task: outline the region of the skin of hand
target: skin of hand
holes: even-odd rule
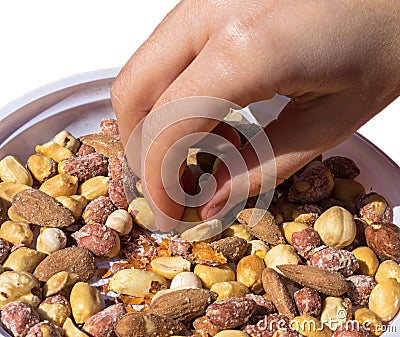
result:
[[[122,141],[126,143],[131,132],[144,116],[167,102],[190,96],[212,96],[226,99],[242,106],[280,94],[293,98],[280,115],[265,128],[276,157],[278,184],[319,154],[342,142],[398,96],[400,92],[400,6],[397,0],[301,0],[297,1],[239,0],[187,0],[179,3],[165,18],[146,41],[132,56],[119,74],[112,87],[111,97],[120,127]],[[166,133],[147,157],[146,175],[153,178],[146,181],[148,191],[159,209],[172,218],[179,219],[184,209],[168,197],[161,184],[159,159],[174,141],[193,132],[213,130],[216,125],[206,120],[202,123],[190,123],[176,132]],[[212,199],[199,210],[202,218],[211,217],[221,208],[230,192],[230,177],[223,168],[215,173],[218,189]],[[251,195],[258,194],[260,182],[259,165],[252,160],[252,150],[244,147],[241,152],[248,164],[251,180]]]

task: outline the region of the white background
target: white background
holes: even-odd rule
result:
[[[0,72],[1,76],[0,87],[0,107],[27,92],[50,82],[75,74],[93,70],[117,67],[121,67],[152,31],[169,10],[175,6],[178,0],[119,0],[113,1],[71,0],[67,1],[41,0],[31,1],[5,0],[0,2]],[[400,164],[400,100],[399,98],[359,131]]]

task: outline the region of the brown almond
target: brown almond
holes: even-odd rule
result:
[[[274,216],[268,211],[262,209],[254,208],[249,208],[243,210],[239,213],[237,217],[240,222],[245,225],[248,231],[252,234],[259,239],[267,242],[273,245],[283,244],[286,243],[285,239],[278,225],[276,224]]]
[[[153,300],[151,304],[148,312],[180,321],[186,323],[190,322],[192,319],[205,313],[208,306],[215,301],[218,295],[215,293],[205,289],[200,289],[183,289],[167,293]]]
[[[115,327],[115,331],[118,337],[167,337],[176,335],[185,336],[188,332],[184,324],[168,318],[148,313],[137,312],[133,312],[125,315],[118,321]]]
[[[234,236],[233,237],[229,237],[221,239],[212,243],[211,244],[211,248],[220,253],[222,253],[225,258],[230,262],[234,262],[240,260],[244,256],[246,252],[248,247],[248,243],[245,239]]]
[[[30,223],[45,227],[53,227],[58,228],[67,227],[74,223],[75,220],[71,212],[58,201],[54,198],[43,192],[36,189],[26,189],[19,192],[14,196],[12,204],[17,214],[25,219]]]
[[[272,268],[265,268],[262,274],[262,280],[264,289],[269,299],[270,299],[281,314],[291,319],[295,317],[297,313],[296,310],[294,301],[287,287],[284,283],[281,276]]]
[[[302,285],[316,290],[324,294],[331,296],[340,296],[348,291],[348,285],[343,275],[338,272],[305,265],[281,265],[277,268],[288,278]]]
[[[49,278],[59,272],[64,271],[69,273],[78,275],[80,281],[86,281],[92,277],[95,273],[96,267],[93,254],[87,249],[80,247],[70,247],[68,248],[62,249],[51,254],[39,263],[35,270],[33,275],[40,281],[46,282]]]
[[[97,153],[99,153],[109,158],[113,156],[119,154],[123,154],[123,148],[122,143],[118,140],[112,137],[106,135],[100,134],[89,134],[79,138],[82,143],[93,147]]]

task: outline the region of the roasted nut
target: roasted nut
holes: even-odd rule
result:
[[[352,215],[357,215],[357,212],[356,207],[354,203],[345,202],[331,197],[328,197],[318,202],[318,205],[324,210],[326,210],[332,207],[337,206],[344,208],[349,211]]]
[[[65,271],[62,271],[55,274],[48,279],[43,288],[43,294],[46,298],[47,297],[60,293],[65,292],[68,288],[72,286],[77,282],[79,281],[79,278],[77,274],[72,274]]]
[[[167,280],[162,276],[153,272],[146,271],[134,269],[125,269],[119,271],[113,275],[109,283],[110,290],[120,294],[124,294],[137,297],[143,297],[150,292],[152,286],[152,282],[157,282],[163,286],[167,286]]]
[[[40,302],[40,289],[38,280],[29,273],[22,271],[4,271],[0,276],[0,310],[3,309],[6,304],[16,301],[20,301],[28,303],[35,307],[37,307]]]
[[[233,270],[227,265],[217,266],[215,267],[204,265],[197,264],[194,269],[194,272],[200,279],[204,288],[210,289],[213,284],[221,282],[230,281],[235,281],[235,274]]]
[[[289,319],[285,316],[280,314],[272,314],[267,316],[259,321],[254,325],[248,325],[242,330],[250,336],[258,336],[287,337],[298,337],[298,333],[292,329],[289,323]],[[285,335],[280,335],[281,331],[285,331]]]
[[[116,120],[111,118],[103,118],[100,122],[100,128],[99,133],[108,136],[118,139],[120,138],[118,125]]]
[[[28,221],[21,216],[17,213],[16,214],[15,208],[16,207],[12,206],[8,209],[7,215],[9,219],[10,220],[16,222],[22,222],[29,223],[29,221]]]
[[[297,208],[292,214],[292,219],[294,222],[303,223],[309,226],[313,226],[317,218],[323,213],[323,209],[319,206],[312,204],[305,204],[307,205],[302,205]]]
[[[107,218],[105,225],[117,232],[119,236],[124,236],[129,234],[132,229],[133,225],[132,217],[131,216],[127,211],[122,209],[118,209],[111,213]]]
[[[400,228],[392,223],[374,223],[367,227],[365,231],[366,238],[367,244],[377,255],[381,260],[392,260],[396,262],[396,263],[400,263]]]
[[[368,337],[368,333],[363,327],[359,325],[357,321],[352,320],[348,320],[350,321],[347,321],[342,325],[333,333],[332,337]]]
[[[25,189],[30,189],[31,187],[27,185],[23,184],[8,182],[0,182],[0,197],[4,203],[3,207],[7,209],[10,207],[14,196],[19,192]]]
[[[84,226],[78,231],[72,234],[72,236],[77,242],[78,247],[82,247],[89,250],[98,256],[111,258],[116,256],[120,250],[120,240],[118,234],[110,228],[103,224],[96,223],[92,223]]]
[[[171,238],[170,242],[168,247],[171,252],[173,256],[179,256],[188,257],[192,251],[193,245],[189,242],[185,240],[178,236],[176,236]]]
[[[244,225],[236,223],[235,223],[223,231],[222,236],[225,237],[232,237],[234,236],[245,239],[246,241],[250,241],[253,240],[254,236],[248,231]]]
[[[157,224],[156,226],[154,215],[147,201],[143,198],[134,198],[129,205],[128,211],[132,216],[135,223],[141,227],[148,230],[153,231],[159,230]]]
[[[295,303],[300,315],[304,315],[319,316],[321,312],[322,308],[322,304],[321,297],[317,291],[311,288],[305,287],[298,290],[294,293],[294,297]]]
[[[386,260],[380,264],[375,274],[375,280],[379,283],[381,283],[390,278],[395,278],[400,284],[400,267],[397,263],[392,260]]]
[[[38,154],[34,154],[28,158],[27,162],[27,166],[31,173],[33,177],[37,180],[42,183],[48,179],[52,177],[57,174],[57,163],[52,159],[48,157]]]
[[[368,226],[363,220],[356,218],[355,217],[354,221],[356,225],[356,234],[355,238],[351,244],[343,248],[350,251],[351,251],[360,246],[366,246],[365,230]]]
[[[292,215],[295,210],[299,208],[299,204],[289,202],[286,195],[281,195],[283,196],[280,196],[276,205],[282,216],[284,221],[288,222],[292,221]]]
[[[186,271],[185,271],[176,275],[172,280],[170,285],[170,289],[174,289],[183,287],[192,288],[202,288],[201,280],[192,272]]]
[[[357,205],[358,211],[363,220],[370,224],[374,222],[383,222],[390,221],[390,209],[386,200],[380,195],[374,192],[372,192],[363,196],[358,200]]]
[[[224,238],[217,241],[211,243],[211,248],[218,252],[222,253],[225,258],[226,258],[228,262],[234,262],[241,259],[246,253],[248,244],[246,240],[238,237],[227,237],[229,238]]]
[[[349,276],[353,274],[355,270],[359,268],[358,262],[356,258],[353,253],[346,250],[339,249],[332,247],[322,246],[316,249],[315,249],[311,256],[310,261],[310,265],[316,267],[333,271],[341,272],[340,273],[345,276]]]
[[[62,329],[63,327],[64,335],[67,337],[90,337],[76,327],[75,326],[73,322],[70,318],[67,318],[64,323]]]
[[[303,223],[297,222],[284,222],[281,226],[283,232],[286,239],[288,243],[292,244],[292,236],[294,232],[299,232],[305,229],[309,228],[309,226]]]
[[[400,309],[400,285],[397,280],[391,278],[377,284],[370,294],[369,301],[369,309],[377,315],[380,319],[384,323],[388,322],[394,318]]]
[[[10,245],[7,241],[2,238],[0,238],[0,264],[4,264],[3,263],[7,258],[9,254],[11,249]]]
[[[288,201],[302,204],[313,203],[329,196],[334,186],[334,182],[332,174],[321,162],[315,161],[307,165],[301,173],[294,179],[293,183],[288,192]]]
[[[114,155],[108,159],[108,169],[109,177],[114,181],[122,181],[123,179],[123,163],[124,161],[123,156],[119,155]]]
[[[19,271],[24,271],[32,274],[34,270],[39,263],[45,258],[45,254],[42,253],[36,250],[25,247],[20,247],[14,250],[13,250],[4,263],[3,267],[10,270]]]
[[[41,228],[40,233],[37,239],[36,248],[38,251],[46,254],[50,254],[61,249],[65,248],[67,240],[65,233],[61,229],[57,228]]]
[[[210,290],[218,294],[217,301],[220,301],[235,297],[243,297],[248,294],[250,293],[250,291],[243,283],[234,281],[231,281],[227,282],[221,282],[213,284]]]
[[[53,177],[47,180],[40,186],[39,190],[46,193],[54,198],[61,196],[68,196],[76,194],[78,187],[78,179],[75,177],[65,173],[61,173],[56,175]]]
[[[33,184],[33,179],[30,172],[26,169],[22,163],[17,157],[9,155],[0,160],[0,178],[3,182],[7,182],[18,183],[30,186],[34,185]]]
[[[267,299],[267,295],[259,295],[251,293],[250,294],[246,294],[245,297],[253,300],[257,305],[256,311],[254,312],[253,317],[258,317],[272,314],[277,313],[277,309],[273,303],[273,302]]]
[[[298,316],[294,318],[290,321],[290,327],[301,334],[302,336],[309,337],[332,337],[332,332],[327,325],[323,324],[319,320],[314,317],[307,315],[301,315],[303,316]]]
[[[80,141],[68,132],[66,131],[61,131],[54,137],[53,141],[59,145],[68,149],[72,151],[70,152],[76,153],[78,150],[80,146]]]
[[[377,257],[373,250],[367,247],[364,246],[356,248],[356,249],[352,251],[357,260],[359,265],[359,267],[356,271],[356,273],[361,274],[368,275],[372,277],[374,276],[379,266],[379,262]]]
[[[7,216],[7,208],[4,200],[0,197],[0,226],[5,220],[6,222]]]
[[[105,224],[109,215],[117,209],[109,197],[104,196],[100,196],[89,203],[85,208],[82,215],[82,219],[84,220],[85,224],[95,224],[93,223]]]
[[[331,194],[332,197],[345,202],[355,203],[360,196],[365,194],[365,190],[363,185],[355,180],[350,179],[334,178],[334,187]]]
[[[191,267],[191,263],[183,258],[179,256],[173,257],[158,257],[152,260],[151,263],[152,270],[156,273],[163,276],[167,279],[172,279],[178,274],[186,271],[190,271]]]
[[[256,303],[252,300],[247,298],[232,298],[222,301],[217,302],[209,305],[206,311],[206,316],[210,321],[214,325],[221,329],[230,329],[235,328],[242,325],[247,322],[256,309],[257,307]]]
[[[30,304],[16,301],[17,302],[11,302],[5,305],[1,313],[1,321],[5,330],[9,333],[14,337],[25,337],[31,327],[35,325],[40,321],[38,313],[36,311]]]
[[[225,330],[221,331],[213,336],[216,337],[246,337],[250,336],[246,333],[242,331],[236,330]]]
[[[265,256],[264,261],[266,266],[273,269],[279,273],[282,274],[280,270],[276,266],[287,264],[293,264],[298,265],[301,261],[300,257],[296,253],[295,249],[290,245],[285,244],[281,244],[271,248]]]
[[[81,142],[89,145],[95,148],[96,152],[100,153],[109,158],[110,157],[117,154],[122,154],[124,150],[123,149],[122,143],[118,140],[112,137],[101,134],[91,134],[80,137]]]
[[[239,262],[237,266],[237,281],[243,284],[248,287],[251,291],[256,293],[260,292],[263,288],[262,279],[262,273],[265,268],[264,260],[255,255],[250,255],[242,258]]]
[[[26,337],[49,337],[47,336],[56,337],[63,337],[63,333],[62,329],[55,325],[47,321],[45,321],[37,324],[31,328],[30,329],[27,334]]]
[[[340,156],[333,156],[323,161],[323,164],[331,171],[335,178],[352,179],[356,178],[360,174],[360,170],[352,159],[346,157]]]
[[[95,148],[87,144],[81,144],[77,153],[77,156],[81,156],[89,154],[94,153],[96,152]]]
[[[295,248],[299,255],[307,259],[311,257],[313,250],[320,246],[321,246],[321,241],[317,232],[313,228],[309,227],[299,232],[294,232],[292,235],[292,244],[294,248]]]
[[[218,237],[219,238],[222,231],[222,222],[216,218],[212,220],[206,221],[186,230],[181,234],[181,238],[185,240],[190,242],[209,241],[213,240]]]
[[[84,196],[87,200],[91,201],[101,196],[108,196],[108,185],[109,177],[101,176],[96,176],[85,181],[79,186],[78,190],[78,194]]]
[[[342,248],[352,243],[355,237],[356,233],[356,226],[351,213],[345,209],[338,206],[334,206],[325,211],[315,222],[314,228],[318,233],[323,243],[328,246],[333,246],[337,248]]]
[[[26,246],[30,246],[32,244],[34,236],[32,231],[30,227],[27,223],[10,221],[5,221],[0,228],[0,237],[7,241],[13,243],[11,244],[17,245],[21,244]]]
[[[354,305],[368,305],[368,300],[372,290],[376,286],[376,282],[374,281],[373,277],[365,275],[353,275],[349,277],[348,276],[347,280],[349,287],[347,293],[348,296]]]
[[[41,320],[46,320],[58,326],[62,326],[67,318],[71,316],[71,307],[67,299],[64,296],[58,295],[47,298],[39,305],[38,310]]]
[[[52,159],[57,163],[69,157],[73,157],[74,155],[72,151],[67,148],[60,145],[54,142],[47,142],[47,143],[40,145],[35,146],[35,151],[39,154],[46,156]]]
[[[70,298],[70,303],[72,311],[72,314],[76,323],[79,324],[83,323],[92,316],[102,310],[101,301],[99,291],[95,288],[84,282],[77,282],[73,287],[71,291]]]
[[[366,308],[361,308],[357,310],[356,310],[354,314],[354,319],[359,322],[362,326],[366,328],[371,335],[376,336],[380,336],[384,332],[384,328],[385,328],[383,324],[380,320],[377,315],[376,315],[370,310]]]
[[[270,249],[269,247],[264,241],[260,240],[252,240],[248,242],[248,246],[247,255],[256,255],[261,258],[264,259],[266,254],[269,250]]]
[[[198,318],[193,321],[193,326],[197,333],[201,334],[199,335],[203,335],[207,334],[211,336],[215,336],[215,335],[222,330],[212,324],[206,316],[203,316]]]
[[[75,219],[76,220],[78,220],[82,215],[83,211],[87,204],[87,202],[86,198],[80,195],[73,195],[69,196],[60,196],[55,199],[60,202],[63,206],[70,210],[70,211]]]
[[[106,176],[108,173],[108,159],[101,154],[97,153],[94,153],[86,155],[77,157],[73,157],[67,158],[58,163],[58,169],[59,173],[63,173],[71,175],[78,178],[79,182],[85,181],[96,176]]]

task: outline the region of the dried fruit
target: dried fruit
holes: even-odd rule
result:
[[[278,225],[276,224],[274,216],[269,212],[261,209],[253,208],[249,208],[241,211],[237,217],[239,221],[245,225],[249,232],[259,239],[267,242],[273,245],[276,245],[285,243],[285,240],[281,231]]]
[[[395,225],[391,223],[374,223],[367,227],[365,231],[366,239],[368,245],[377,255],[381,260],[392,260],[396,262],[396,263],[400,263],[400,228]]]
[[[69,273],[78,275],[79,280],[85,281],[91,278],[95,273],[96,268],[93,254],[87,249],[80,247],[69,247],[57,251],[51,254],[42,261],[36,268],[33,275],[40,281],[48,281],[50,277],[62,271],[65,271]]]
[[[13,199],[13,205],[17,213],[31,223],[34,224],[45,227],[54,227],[58,228],[67,227],[74,223],[75,219],[70,211],[54,198],[41,191],[34,189],[28,189],[18,192]]]
[[[222,253],[222,255],[226,258],[228,262],[234,262],[240,260],[245,254],[247,250],[248,244],[245,239],[233,236],[233,237],[224,238],[217,241],[211,243],[211,247],[218,252]]]
[[[310,227],[298,232],[294,232],[292,235],[292,244],[298,253],[298,254],[307,259],[311,257],[313,250],[318,247],[321,246],[321,242],[320,238],[318,234],[314,229]]]
[[[109,197],[104,196],[100,196],[89,203],[85,208],[82,215],[82,219],[84,220],[85,224],[95,224],[93,223],[105,224],[110,214],[114,212],[116,208]]]
[[[79,138],[82,143],[93,147],[97,153],[99,153],[109,158],[110,157],[119,154],[123,154],[123,148],[122,143],[118,140],[114,138],[107,135],[99,134],[89,134]]]
[[[106,176],[108,172],[108,161],[106,157],[99,153],[93,153],[91,154],[85,155],[77,157],[73,157],[67,158],[61,161],[58,165],[58,171],[61,173],[65,173],[77,177],[80,182],[85,181],[96,176]]]
[[[322,308],[322,304],[321,297],[315,289],[305,287],[298,290],[294,293],[294,297],[295,303],[300,315],[309,315],[318,317],[320,315]]]
[[[336,178],[350,179],[354,179],[356,177],[360,174],[360,170],[353,160],[347,157],[339,156],[333,156],[323,161],[323,163],[332,173]]]
[[[348,290],[348,286],[346,281],[340,273],[333,271],[322,269],[315,267],[303,265],[287,265],[281,265],[277,268],[287,277],[293,281],[298,283],[306,287],[312,288],[324,294],[332,296],[339,296],[343,294]]]
[[[323,246],[316,249],[312,252],[310,260],[310,265],[316,267],[333,271],[341,272],[340,273],[345,276],[349,276],[353,274],[355,270],[359,268],[358,262],[356,258],[353,253],[346,250],[338,249],[334,247],[329,247]]]
[[[1,321],[5,330],[13,336],[16,337],[25,337],[28,332],[30,328],[39,323],[40,319],[38,314],[34,308],[30,304],[16,301],[17,302],[11,302],[4,306],[1,315]]]
[[[265,292],[281,314],[289,318],[292,318],[296,316],[296,310],[294,301],[287,287],[284,283],[280,275],[273,269],[269,268],[265,268],[262,274],[262,281]]]
[[[242,325],[247,322],[256,309],[257,307],[256,303],[252,300],[247,298],[232,298],[222,301],[217,302],[209,305],[206,311],[206,316],[210,321],[214,325],[221,329],[230,329],[235,328]]]
[[[118,320],[123,317],[126,311],[122,303],[118,304],[112,305],[99,312],[88,319],[83,326],[82,330],[86,332],[91,336],[96,337],[110,337],[113,335],[115,326]]]
[[[169,318],[185,323],[189,322],[196,317],[205,313],[208,306],[216,300],[217,294],[205,289],[193,288],[195,289],[187,289],[177,290],[173,292],[167,293],[153,300],[148,311],[150,313]]]

